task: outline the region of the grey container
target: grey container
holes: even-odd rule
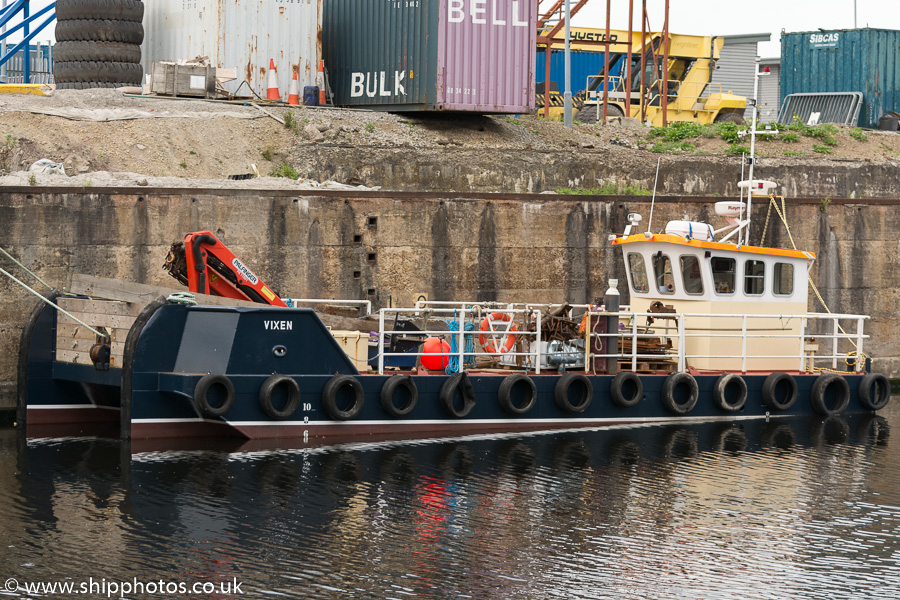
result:
[[[900,30],[866,29],[802,32],[781,34],[781,102],[787,95],[799,93],[846,92],[861,92],[864,98],[857,125],[865,127],[877,128],[880,118],[889,111],[900,111]]]
[[[536,50],[536,24],[537,0],[497,0],[473,2],[469,0],[325,0],[323,19],[323,53],[335,104],[339,106],[356,106],[395,111],[466,111],[484,113],[521,113],[533,111]]]

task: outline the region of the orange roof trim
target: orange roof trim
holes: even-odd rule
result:
[[[815,260],[815,253],[785,249],[751,246],[745,245],[739,248],[733,244],[695,240],[687,240],[681,236],[666,234],[653,234],[653,238],[649,239],[643,233],[622,237],[617,237],[612,243],[617,245],[640,242],[648,242],[667,243],[697,248],[766,255],[810,259]]]

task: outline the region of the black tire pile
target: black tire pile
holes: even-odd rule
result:
[[[144,36],[142,21],[145,6],[141,0],[56,0],[56,44],[53,50],[55,80],[57,89],[115,88],[125,86],[140,86],[143,75],[140,46]]]

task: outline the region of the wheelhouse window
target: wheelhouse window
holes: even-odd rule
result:
[[[745,263],[745,270],[744,293],[747,295],[762,295],[765,290],[765,262],[756,260],[747,260]]]
[[[653,256],[653,264],[655,280],[657,289],[660,293],[673,294],[675,290],[671,260],[668,256],[659,252]]]
[[[680,265],[685,292],[692,295],[700,295],[704,292],[699,259],[695,256],[691,255],[684,255],[680,257]]]
[[[775,263],[774,272],[773,292],[777,295],[790,295],[793,293],[794,273],[793,265],[789,263]]]
[[[629,253],[628,258],[632,289],[637,292],[648,292],[648,284],[644,257],[638,253]]]
[[[736,262],[734,259],[722,257],[714,257],[710,260],[713,276],[714,286],[716,294],[733,294],[735,290],[735,268]]]

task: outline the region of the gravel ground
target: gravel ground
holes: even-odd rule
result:
[[[375,111],[265,105],[259,108],[248,104],[125,96],[114,89],[58,90],[50,96],[0,95],[0,185],[80,185],[85,186],[130,185],[145,181],[152,186],[219,187],[228,176],[257,172],[264,177],[247,181],[228,181],[227,187],[290,189],[315,186],[317,181],[297,182],[278,177],[265,177],[288,166],[300,164],[317,145],[358,148],[415,148],[463,150],[478,160],[489,160],[493,149],[535,152],[570,151],[574,148],[611,148],[617,157],[628,151],[630,161],[656,162],[659,154],[652,153],[647,129],[637,124],[605,126],[578,124],[568,130],[561,123],[527,115],[497,116],[404,113],[394,114]],[[830,160],[897,161],[900,156],[900,134],[867,131],[864,142],[850,137],[848,130],[841,130],[830,155],[817,154],[812,147],[819,142],[806,137],[793,144],[776,141],[759,141],[757,151],[771,160],[788,159],[819,163]],[[729,144],[718,138],[697,138],[692,156],[709,156],[709,160],[735,160],[726,154]],[[34,161],[43,158],[63,163],[68,177],[23,173]],[[72,118],[46,114],[65,110]]]

